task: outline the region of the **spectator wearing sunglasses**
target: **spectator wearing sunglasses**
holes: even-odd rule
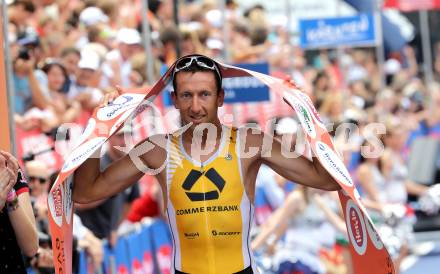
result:
[[[28,184],[30,189],[30,196],[34,203],[34,208],[36,211],[36,215],[37,219],[41,219],[45,220],[47,217],[47,207],[46,205],[50,174],[46,164],[38,160],[33,160],[25,163],[25,168],[28,180]]]
[[[141,178],[147,168],[156,176],[161,186],[174,245],[172,272],[177,273],[258,273],[249,243],[256,177],[261,164],[265,164],[289,180],[308,186],[328,190],[336,190],[341,188],[317,161],[311,161],[302,156],[290,157],[284,156],[285,148],[290,152],[290,145],[286,148],[278,141],[257,130],[231,128],[221,124],[217,111],[223,104],[225,94],[221,84],[222,76],[219,66],[210,58],[200,55],[191,55],[180,58],[175,64],[172,76],[173,84],[172,100],[175,107],[179,112],[183,128],[171,134],[160,134],[149,137],[135,148],[136,152],[126,155],[101,172],[99,168],[100,159],[93,157],[84,162],[75,172],[73,198],[78,203],[88,203],[114,195]],[[263,150],[263,140],[271,140],[272,147]],[[105,96],[107,100],[114,99],[118,93]],[[243,152],[258,150],[251,156]],[[140,157],[133,159],[134,153]]]

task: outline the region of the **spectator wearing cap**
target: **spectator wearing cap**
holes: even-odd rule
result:
[[[101,60],[99,56],[95,51],[89,50],[83,50],[81,53],[81,58],[78,64],[78,72],[77,76],[76,81],[72,83],[67,95],[70,100],[76,100],[81,103],[83,109],[89,110],[93,110],[99,103],[103,95],[101,90],[98,88],[101,78]]]
[[[108,87],[113,87],[116,85],[120,85],[126,87],[130,87],[130,81],[129,76],[132,69],[130,62],[130,58],[135,54],[142,51],[141,42],[141,37],[139,33],[136,29],[128,28],[121,28],[118,32],[116,36],[117,48],[111,51],[107,54],[102,68],[104,76],[101,83],[101,87],[105,88]]]
[[[109,20],[108,16],[99,8],[94,6],[90,6],[81,11],[79,18],[80,23],[81,23],[87,27],[103,23],[107,23]]]

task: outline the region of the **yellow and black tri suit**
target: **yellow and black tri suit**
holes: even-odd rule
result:
[[[239,155],[240,147],[237,141],[238,129],[222,126],[222,136],[219,148],[206,162],[200,163],[192,159],[185,151],[182,144],[182,136],[170,135],[167,146],[167,213],[174,245],[172,273],[210,274],[257,273],[250,247],[250,241],[249,237],[253,213],[253,207],[245,192]]]

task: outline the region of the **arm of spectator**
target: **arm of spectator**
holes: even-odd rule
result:
[[[113,86],[121,85],[122,81],[121,76],[121,65],[119,60],[109,60],[108,62],[113,73],[109,80],[110,80],[110,85]]]
[[[15,185],[17,174],[14,170],[13,166],[6,164],[8,163],[7,156],[3,155],[3,151],[0,151],[0,209],[1,211],[5,207],[8,195],[13,188],[14,184]]]
[[[51,106],[51,101],[48,97],[44,95],[43,91],[37,78],[35,75],[33,67],[34,63],[33,59],[28,61],[24,61],[25,70],[26,70],[28,74],[29,84],[31,91],[32,96],[32,100],[35,106],[41,109],[45,109]]]
[[[405,186],[408,193],[409,194],[419,197],[423,195],[428,191],[429,187],[425,185],[420,184],[410,180],[406,180],[405,182]]]
[[[379,193],[377,188],[374,184],[373,176],[372,175],[370,171],[366,165],[361,165],[358,169],[358,180],[362,188],[365,192],[367,195],[368,199],[366,199],[367,201],[368,207],[375,209],[382,210],[383,206],[381,202],[380,203]]]
[[[329,207],[321,196],[317,194],[316,194],[314,195],[313,196],[313,200],[324,213],[327,218],[331,224],[335,227],[341,232],[345,234],[347,232],[345,223],[341,217]]]
[[[31,257],[35,255],[38,249],[38,236],[35,221],[34,213],[30,201],[27,184],[23,177],[22,173],[19,169],[18,161],[10,154],[0,150],[0,170],[7,169],[12,175],[12,181],[15,183],[11,185],[9,179],[8,186],[8,196],[7,200],[9,204],[7,209],[9,218],[12,226],[18,243],[23,254],[29,257]]]
[[[252,46],[247,47],[240,50],[233,51],[233,57],[232,57],[235,62],[239,62],[248,61],[248,59],[254,57],[254,56],[258,56],[266,52],[270,48],[271,44],[270,42],[266,42],[263,44]]]
[[[9,217],[17,239],[17,241],[23,254],[27,256],[31,257],[35,255],[38,249],[38,236],[36,227],[35,223],[35,219],[32,208],[28,192],[22,192],[18,197],[18,207],[14,210],[9,211]]]
[[[75,121],[80,114],[82,109],[80,103],[76,101],[72,101],[72,102],[69,108],[62,114],[61,123],[70,123]]]
[[[78,247],[85,249],[87,253],[91,256],[95,269],[99,269],[100,266],[103,260],[103,256],[104,254],[103,249],[103,245],[102,241],[95,236],[89,229],[84,226],[81,220],[78,215],[74,214],[73,225],[73,234],[78,240]]]
[[[409,77],[413,77],[417,76],[418,70],[418,66],[414,50],[411,46],[407,46],[404,48],[404,52],[408,65],[408,70],[410,74]]]
[[[87,230],[87,231],[84,238],[78,242],[78,246],[84,248],[89,255],[91,256],[95,269],[99,269],[103,260],[104,254],[102,241],[98,238],[89,230]]]
[[[266,224],[263,225],[261,230],[257,237],[253,240],[251,245],[254,250],[262,247],[266,245],[271,246],[275,244],[279,240],[286,230],[290,219],[301,210],[301,206],[303,203],[303,199],[301,195],[300,191],[294,191],[286,198],[285,203],[272,214]]]
[[[393,166],[393,159],[391,153],[389,149],[385,148],[384,152],[381,157],[381,161],[382,173],[384,176],[386,180],[388,180],[390,176],[391,171]]]
[[[273,209],[279,208],[283,203],[285,199],[285,196],[284,191],[276,182],[274,176],[266,176],[262,179],[265,181],[260,184],[263,188],[267,198],[270,204]]]
[[[36,268],[52,268],[54,267],[53,258],[53,251],[49,248],[39,248],[37,255],[31,260],[31,265]]]

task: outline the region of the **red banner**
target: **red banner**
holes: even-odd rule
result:
[[[425,10],[440,9],[440,0],[385,0],[384,3],[384,8],[394,8],[403,11],[410,11]]]
[[[23,159],[26,158],[29,160],[40,160],[48,165],[47,167],[51,173],[59,170],[62,164],[63,159],[55,150],[55,144],[54,140],[45,134],[41,131],[36,129],[27,131],[24,130],[19,127],[16,127],[16,139],[17,157],[23,165]]]

